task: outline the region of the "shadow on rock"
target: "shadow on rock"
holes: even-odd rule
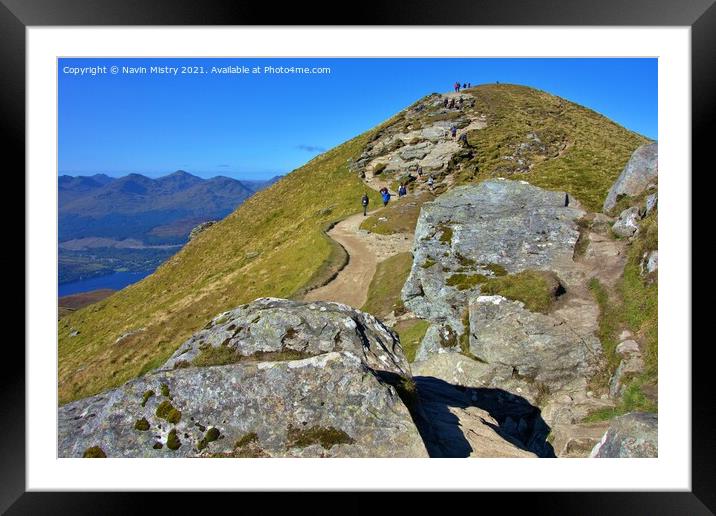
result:
[[[506,441],[505,446],[533,453],[539,457],[556,457],[552,447],[546,440],[551,429],[542,418],[540,409],[530,404],[526,399],[501,389],[489,388],[472,388],[453,385],[440,379],[432,377],[414,377],[418,401],[410,410],[431,457],[469,457],[475,450],[466,437],[470,425],[476,421],[484,427],[473,433],[476,437],[472,442],[480,443],[479,430],[483,430],[486,425]],[[460,413],[470,416],[471,423],[461,420]],[[487,412],[488,418],[479,416]]]

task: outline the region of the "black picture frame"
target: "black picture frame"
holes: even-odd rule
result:
[[[586,0],[489,0],[394,3],[364,2],[349,15],[340,16],[338,9],[300,4],[282,4],[232,1],[156,0],[141,2],[129,0],[0,0],[0,122],[4,127],[6,150],[3,154],[21,169],[25,164],[25,31],[28,26],[117,25],[315,25],[320,22],[331,25],[525,25],[687,26],[691,28],[692,58],[692,148],[693,166],[708,171],[711,132],[716,94],[716,7],[713,0],[670,1],[666,0],[612,0],[597,2]],[[708,346],[692,346],[692,492],[614,492],[510,494],[510,510],[523,505],[533,514],[712,514],[716,507],[716,465],[714,421],[714,404],[710,396]],[[25,492],[25,358],[22,349],[16,349],[17,357],[7,359],[0,392],[0,420],[4,422],[0,448],[0,510],[13,514],[37,514],[70,512],[74,514],[109,514],[135,512],[134,493],[53,493]],[[180,507],[187,508],[185,496],[175,495],[161,499],[165,511]],[[356,495],[351,513],[370,506],[365,498]],[[495,496],[482,493],[480,504],[487,508],[485,496]]]

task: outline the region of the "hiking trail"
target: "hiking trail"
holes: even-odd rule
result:
[[[345,304],[360,309],[366,302],[370,284],[375,274],[378,263],[395,254],[412,250],[413,235],[403,234],[381,235],[360,230],[360,226],[365,218],[361,212],[343,219],[326,233],[332,239],[344,248],[350,258],[347,264],[332,281],[323,286],[310,291],[303,297],[305,301],[333,301]],[[367,214],[371,215],[380,210],[373,210]]]

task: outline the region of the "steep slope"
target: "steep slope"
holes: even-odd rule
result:
[[[59,396],[61,404],[114,387],[161,364],[192,333],[203,326],[215,314],[262,296],[298,297],[310,287],[327,281],[345,260],[345,252],[325,236],[324,231],[332,223],[360,210],[359,198],[366,189],[371,196],[371,206],[378,206],[379,198],[369,186],[376,189],[385,184],[392,188],[398,180],[415,173],[419,162],[424,164],[424,176],[413,182],[423,191],[426,173],[435,174],[437,194],[459,183],[477,182],[489,176],[516,176],[547,187],[553,182],[588,206],[601,206],[609,188],[634,149],[647,140],[580,106],[529,88],[507,85],[486,85],[468,91],[460,108],[452,111],[443,108],[443,97],[435,94],[420,100],[382,125],[318,157],[248,200],[234,213],[202,233],[151,276],[101,302],[63,318],[59,324]],[[467,138],[467,143],[450,138],[449,127],[456,123]]]
[[[59,400],[63,403],[116,386],[163,363],[184,339],[201,327],[215,314],[262,296],[290,297],[314,282],[325,281],[332,274],[331,267],[340,252],[323,233],[328,225],[358,210],[364,186],[357,176],[348,172],[348,160],[358,155],[372,133],[367,133],[316,158],[266,189],[257,193],[232,214],[200,234],[150,276],[97,304],[85,308],[62,319],[59,324]],[[378,204],[378,195],[371,192],[373,206]]]

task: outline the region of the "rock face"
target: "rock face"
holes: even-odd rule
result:
[[[602,458],[654,458],[658,456],[658,415],[650,413],[630,413],[612,420],[607,431],[600,442],[592,450],[591,457]]]
[[[287,358],[305,358],[333,351],[346,351],[358,357],[369,368],[410,377],[409,365],[402,352],[397,335],[386,327],[373,316],[339,303],[319,302],[305,303],[273,298],[262,298],[216,317],[203,329],[186,341],[160,369],[174,369],[192,361],[205,350],[235,355],[240,359],[283,360]]]
[[[190,241],[197,236],[197,235],[218,222],[218,221],[214,220],[210,220],[202,223],[198,225],[192,229],[188,236],[188,240]]]
[[[480,296],[469,305],[470,325],[469,350],[475,357],[488,363],[510,368],[510,375],[545,385],[551,392],[567,388],[574,383],[590,376],[595,372],[597,365],[594,359],[600,356],[601,348],[599,340],[592,334],[580,334],[571,326],[551,316],[527,311],[521,302],[508,300],[500,296]]]
[[[624,195],[633,197],[638,195],[645,191],[650,184],[656,184],[658,173],[658,143],[644,144],[635,150],[627,164],[610,190],[604,203],[603,209],[605,213],[609,213],[615,206],[618,200],[619,196]]]
[[[633,236],[639,231],[639,221],[641,218],[638,207],[630,207],[621,212],[616,222],[613,224],[612,229],[614,233],[621,237],[628,238]]]
[[[403,376],[410,372],[395,334],[369,315],[335,303],[304,303],[274,299],[261,299],[215,318],[206,328],[191,338],[159,369],[105,393],[65,405],[59,408],[59,457],[81,457],[89,449],[98,446],[107,457],[186,457],[209,456],[255,457],[427,457],[427,450],[408,410],[398,393]]]
[[[421,420],[417,419],[431,456],[436,457],[492,457],[511,458],[554,457],[551,447],[545,440],[550,430],[540,416],[539,410],[520,397],[499,389],[489,389],[456,387],[436,377],[415,377],[424,416],[429,422],[429,427],[422,427]]]
[[[462,277],[487,278],[506,273],[515,273],[529,269],[554,271],[559,276],[572,262],[573,249],[579,235],[575,221],[585,213],[581,210],[569,205],[567,193],[546,191],[523,182],[496,179],[469,186],[456,187],[433,202],[423,205],[416,229],[413,252],[414,260],[410,274],[402,290],[402,300],[411,311],[438,326],[429,331],[423,347],[418,353],[418,359],[424,359],[429,352],[443,350],[460,350],[455,346],[445,346],[445,337],[451,338],[450,334],[461,335],[465,330],[463,320],[468,301],[480,294],[479,284],[461,284],[455,281]]]
[[[450,95],[457,103],[454,108],[444,107],[444,97],[435,93],[400,113],[397,121],[381,130],[363,152],[350,166],[351,170],[358,173],[370,184],[386,175],[395,180],[410,174],[415,174],[420,166],[423,173],[439,175],[448,173],[451,160],[461,149],[457,136],[453,138],[451,132],[452,126],[461,131],[486,128],[484,117],[477,117],[470,109],[475,103],[474,96],[467,94]]]

